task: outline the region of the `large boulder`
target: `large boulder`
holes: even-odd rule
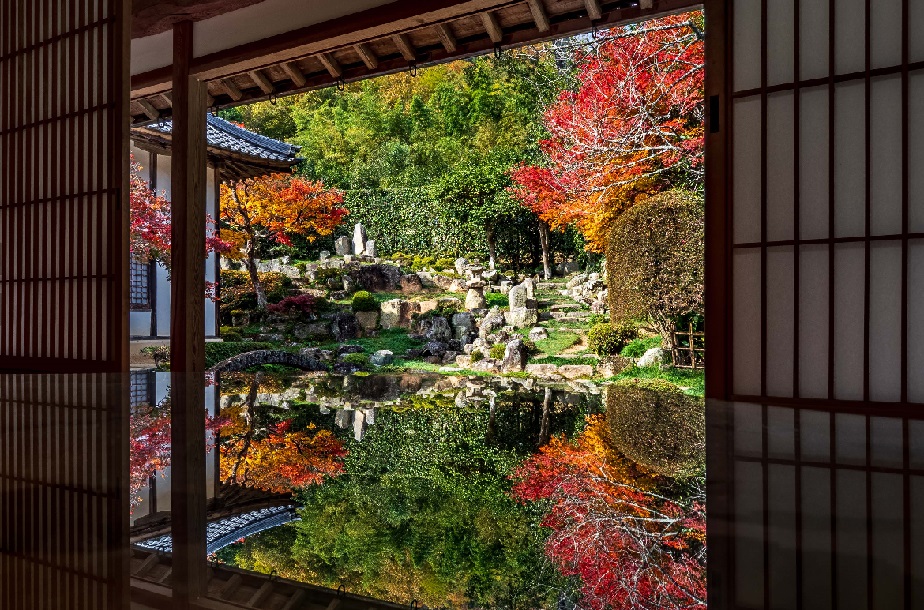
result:
[[[413,313],[420,313],[420,304],[417,302],[411,302],[401,299],[392,299],[381,304],[381,314],[380,323],[383,329],[402,328],[409,328],[411,324]]]
[[[464,275],[467,266],[468,266],[469,262],[466,258],[457,258],[454,263],[455,270],[458,275]]]
[[[430,323],[425,335],[426,339],[430,341],[438,341],[448,343],[453,339],[453,330],[446,318],[439,316],[434,316],[430,319]]]
[[[498,329],[503,328],[506,324],[504,314],[497,309],[493,309],[481,322],[479,329],[479,336],[483,339]]]
[[[211,367],[208,371],[218,373],[243,371],[251,367],[267,364],[276,364],[292,366],[309,371],[326,371],[328,366],[313,354],[294,353],[280,350],[257,350],[235,356],[218,363]]]
[[[337,314],[332,318],[330,327],[333,338],[339,342],[357,338],[359,334],[359,325],[356,316],[351,313],[342,312]]]
[[[452,316],[451,323],[454,333],[454,337],[463,344],[470,343],[472,336],[476,334],[474,316],[469,312],[456,313]]]
[[[352,239],[353,253],[361,255],[365,252],[367,234],[365,228],[361,223],[357,223],[354,228],[353,241]]]
[[[401,276],[399,280],[399,286],[402,293],[409,294],[415,294],[423,291],[424,287],[422,279],[417,274],[413,273],[411,274]]]
[[[402,275],[400,269],[392,265],[380,264],[373,264],[361,266],[350,271],[350,275],[355,281],[359,289],[366,290],[372,292],[393,291],[398,289]]]
[[[370,356],[370,363],[375,366],[386,366],[393,363],[394,359],[394,353],[388,350],[378,350]]]
[[[352,253],[352,243],[349,237],[343,236],[336,239],[334,243],[335,245],[335,251],[336,255],[341,256],[348,255]]]
[[[506,344],[504,356],[499,365],[501,372],[519,372],[524,370],[528,357],[528,351],[523,339],[516,338]]]
[[[529,332],[528,336],[529,340],[534,342],[546,339],[549,337],[547,330],[545,328],[537,326],[532,328]]]
[[[509,307],[511,311],[526,307],[528,298],[527,289],[521,285],[517,285],[512,287],[511,287],[508,293]]]
[[[484,289],[473,287],[468,289],[465,302],[465,308],[468,310],[486,309],[487,303],[482,290]]]
[[[373,331],[378,328],[380,313],[372,311],[374,312],[357,312],[354,314],[361,329],[366,332]]]
[[[592,365],[562,365],[558,367],[558,373],[567,379],[589,378],[593,376],[594,370]]]
[[[655,347],[646,351],[641,358],[637,361],[636,365],[641,368],[663,364],[666,360],[666,351],[659,347]]]
[[[520,307],[504,313],[504,317],[507,324],[516,328],[522,328],[534,326],[539,321],[538,310],[524,307]]]

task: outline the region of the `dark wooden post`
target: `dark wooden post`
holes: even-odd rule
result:
[[[174,27],[172,170],[172,251],[171,355],[172,447],[171,477],[174,596],[181,605],[204,595],[206,587],[206,497],[204,363],[205,212],[207,175],[206,164],[206,86],[190,74],[193,43],[193,26],[191,22],[181,22]]]

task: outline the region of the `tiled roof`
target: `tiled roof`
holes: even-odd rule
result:
[[[294,163],[300,148],[280,141],[257,134],[209,113],[207,117],[207,142],[209,147],[225,150],[260,159]],[[168,120],[148,125],[149,129],[167,134],[172,132],[172,121]]]

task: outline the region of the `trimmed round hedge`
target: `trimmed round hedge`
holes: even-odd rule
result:
[[[618,382],[608,387],[606,420],[612,442],[627,457],[649,472],[672,478],[686,478],[703,472],[705,459],[705,407],[703,399],[688,395],[672,383],[657,379],[629,379]]]

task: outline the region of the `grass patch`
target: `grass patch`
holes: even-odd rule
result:
[[[556,355],[580,342],[580,336],[572,332],[551,330],[547,339],[539,340],[535,342],[537,348],[546,355]]]
[[[281,376],[300,375],[303,371],[297,367],[279,364],[262,364],[245,369],[247,373],[255,373],[262,372]]]
[[[348,341],[349,344],[362,346],[368,352],[373,352],[381,350],[387,350],[391,351],[395,354],[403,354],[409,349],[417,348],[423,345],[422,341],[411,339],[404,329],[390,329],[379,331],[376,337],[365,337]],[[341,344],[334,342],[328,342],[315,346],[324,349],[334,350]]]
[[[615,377],[607,381],[617,381],[625,379],[659,379],[667,381],[683,389],[688,395],[703,397],[705,393],[705,374],[703,370],[668,368],[662,369],[658,366],[644,367],[638,367],[632,366],[623,371]]]
[[[595,365],[600,363],[599,359],[595,357],[575,357],[571,358],[558,356],[541,356],[543,357],[531,358],[529,361],[530,364],[553,364],[557,366],[564,365]]]
[[[650,349],[661,346],[663,339],[659,336],[638,338],[626,344],[620,353],[621,357],[640,358],[644,353]]]
[[[509,300],[508,295],[495,292],[484,294],[488,309],[495,306],[502,308],[505,308],[509,306]]]

